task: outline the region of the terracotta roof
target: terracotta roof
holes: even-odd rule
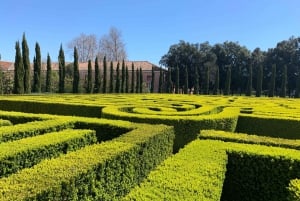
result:
[[[0,67],[2,71],[14,70],[14,63],[12,62],[0,61]]]

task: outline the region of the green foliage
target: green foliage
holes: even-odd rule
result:
[[[19,41],[17,41],[15,47],[16,53],[15,58],[14,69],[14,80],[13,93],[18,94],[23,94],[24,92],[24,69],[21,52],[20,48]]]
[[[155,77],[154,66],[152,66],[151,73],[151,80],[150,93],[154,93],[154,91]],[[159,80],[160,82],[160,79]],[[159,85],[160,87],[160,84]],[[160,94],[160,91],[159,92]]]
[[[74,47],[74,60],[73,69],[74,67],[73,72],[73,88],[72,92],[75,93],[79,93],[79,82],[80,78],[79,74],[79,70],[78,55],[77,49],[78,48]],[[89,66],[90,64],[90,59],[89,61]],[[89,91],[90,93],[90,90]]]
[[[60,47],[58,59],[59,67],[59,93],[64,93],[65,91],[65,74],[66,76],[65,67],[65,59],[64,52],[62,46],[62,44]]]
[[[126,75],[125,72],[126,74],[125,69],[125,62],[126,61],[122,60],[121,75],[121,88],[120,92],[123,93],[125,92],[125,87],[126,79]]]
[[[104,56],[103,61],[103,82],[102,89],[102,93],[106,93],[107,83],[107,65],[106,56]]]
[[[31,71],[29,55],[29,50],[27,42],[25,35],[25,33],[23,33],[22,44],[22,51],[24,72],[24,93],[30,93],[31,88],[30,71]]]
[[[125,74],[125,78],[126,82],[125,83],[125,93],[129,93],[129,75],[128,68],[126,65]]]
[[[114,92],[114,72],[113,67],[113,63],[111,60],[110,65],[110,81],[109,88],[109,92],[112,93]]]
[[[95,131],[87,130],[72,130],[68,129],[62,131],[50,133],[43,135],[38,136],[14,141],[0,144],[0,177],[6,176],[16,172],[21,169],[31,167],[46,158],[56,157],[63,153],[67,153],[81,148],[87,145],[92,144],[97,142]]]
[[[89,60],[88,63],[88,71],[87,80],[86,93],[92,93],[93,88],[92,81],[92,67],[91,60]]]
[[[252,94],[252,78],[253,80],[252,71],[252,64],[250,64],[249,67],[248,79],[247,84],[246,96],[251,96]]]
[[[37,42],[35,46],[35,50],[34,65],[34,75],[33,86],[32,91],[36,93],[40,93],[41,91],[41,56],[40,47],[38,43]]]
[[[219,67],[216,68],[215,81],[213,94],[215,95],[218,95],[219,93]]]
[[[47,65],[46,80],[46,90],[44,91],[48,92],[52,92],[52,74],[51,63],[51,59],[49,53],[47,56]]]
[[[140,73],[139,75],[140,72],[138,68],[136,70],[136,82],[135,89],[135,93],[139,93],[140,85]]]
[[[224,95],[230,95],[231,85],[231,68],[232,67],[228,66],[226,75],[225,87],[224,91]]]
[[[139,71],[139,77],[140,75],[139,82],[139,93],[143,93],[143,75],[142,68],[140,68]]]
[[[262,95],[262,91],[263,77],[263,69],[262,65],[259,65],[258,68],[257,82],[256,91],[256,97],[260,97]]]
[[[269,92],[268,96],[270,97],[274,97],[275,93],[276,76],[276,64],[273,64],[272,67],[272,72],[270,82]]]
[[[6,120],[0,119],[0,127],[5,126],[9,126],[13,124],[8,120]]]
[[[120,93],[120,65],[118,61],[117,65],[116,74],[116,80],[115,93]]]
[[[134,92],[135,87],[134,89],[135,84],[134,86],[135,80],[135,75],[134,68],[134,64],[132,61],[131,72],[131,86],[130,93],[134,93]]]
[[[99,93],[100,92],[101,82],[101,77],[99,67],[98,57],[96,57],[95,60],[95,79],[93,92],[95,93]]]
[[[300,200],[300,180],[298,179],[294,179],[292,180],[291,180],[288,187],[289,192],[288,199],[286,200],[291,201],[296,201]]]
[[[286,96],[287,79],[287,67],[288,66],[284,65],[282,76],[282,81],[281,86],[280,97],[281,97],[285,98]]]
[[[185,77],[184,81],[183,92],[184,94],[188,94],[188,87],[189,89],[188,83],[189,83],[188,79],[189,75],[188,74],[188,69],[186,65],[185,70],[185,74],[184,79]]]

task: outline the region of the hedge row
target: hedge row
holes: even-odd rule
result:
[[[175,136],[174,151],[176,152],[185,145],[189,142],[196,139],[200,129],[215,129],[229,131],[234,131],[236,127],[239,112],[239,108],[233,108],[229,107],[223,109],[223,111],[217,114],[208,115],[190,116],[172,116],[156,115],[152,115],[136,114],[127,112],[125,106],[125,112],[123,107],[119,106],[108,106],[102,109],[102,114],[103,118],[124,120],[141,123],[158,124],[162,123],[163,124],[174,126],[176,138]]]
[[[31,167],[46,158],[56,157],[63,153],[68,153],[69,151],[73,151],[85,146],[86,145],[93,144],[97,142],[95,131],[89,130],[72,130],[69,129],[58,132],[54,132],[43,135],[0,144],[0,177],[6,176],[19,170],[24,168]]]
[[[0,110],[0,118],[5,120],[9,120],[13,125],[18,124],[25,123],[33,121],[38,121],[50,119],[52,118],[48,115],[44,114],[34,114],[19,112],[4,111]]]
[[[248,115],[240,115],[238,119],[236,130],[236,132],[252,134],[261,135],[265,136],[276,137],[292,139],[299,139],[300,125],[300,119],[290,118],[276,117],[278,118],[262,116]]]
[[[32,100],[0,100],[0,109],[10,111],[17,111],[29,113],[38,113],[49,114],[77,116],[94,117],[101,117],[101,110],[103,106],[91,105],[80,104],[82,103],[75,104],[69,103],[69,104],[53,102],[39,102]]]
[[[9,126],[13,124],[8,120],[6,120],[0,119],[0,127],[3,126]]]
[[[294,179],[290,181],[288,188],[289,192],[288,201],[299,201],[300,199],[300,179]]]
[[[195,140],[182,149],[175,155],[165,160],[160,166],[150,173],[146,180],[137,187],[132,190],[123,200],[126,201],[132,200],[137,201],[151,201],[162,200],[183,201],[181,200],[190,201],[198,200],[205,201],[213,201],[220,200],[223,183],[225,176],[227,156],[224,150],[216,148],[213,144],[203,143],[198,140]]]
[[[288,197],[293,194],[299,197],[298,184],[299,180],[291,181],[294,178],[300,178],[300,154],[298,150],[275,147],[271,147],[260,145],[255,145],[243,144],[213,140],[195,140],[189,144],[178,153],[172,157],[165,160],[163,164],[150,173],[146,180],[138,187],[131,191],[123,200],[200,200],[211,201],[220,200],[224,201],[241,200],[281,201],[288,200]],[[291,180],[290,188],[287,188],[290,182]],[[296,197],[293,201],[297,200]]]
[[[21,139],[27,137],[29,137],[43,134],[47,133],[61,130],[67,128],[73,128],[74,126],[74,121],[70,120],[67,119],[69,118],[55,118],[57,119],[53,119],[41,121],[35,121],[22,124],[18,124],[13,126],[8,126],[0,127],[0,143],[3,142]]]
[[[270,146],[281,147],[300,150],[300,140],[297,139],[295,140],[280,138],[276,138],[263,136],[251,135],[240,133],[235,133],[222,131],[210,130],[202,130],[200,133],[200,138],[202,139],[206,139],[221,140],[227,142],[233,142],[251,144],[258,144]]]
[[[172,149],[174,134],[172,127],[161,125],[152,126],[146,125],[142,126],[123,135],[113,140],[94,145],[88,146],[84,148],[50,160],[45,160],[31,168],[21,170],[21,171],[6,178],[0,179],[0,200],[66,200],[116,200],[128,193],[130,189],[138,183],[142,179],[141,176],[151,170],[143,169],[159,163],[172,153]],[[141,164],[148,164],[142,168]]]

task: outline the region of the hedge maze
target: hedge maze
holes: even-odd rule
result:
[[[133,94],[77,95],[65,94],[63,95],[44,95],[6,96],[0,97],[0,200],[18,201],[18,200],[133,200],[139,201],[150,200],[252,201],[262,200],[283,201],[300,201],[300,100],[294,99],[205,96],[165,94]]]

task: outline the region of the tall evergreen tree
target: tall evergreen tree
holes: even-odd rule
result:
[[[15,58],[14,69],[14,80],[13,93],[18,94],[23,94],[24,92],[24,79],[23,81],[24,75],[24,70],[22,57],[20,47],[19,41],[17,41],[15,47],[16,53]]]
[[[152,76],[151,75],[151,80],[150,93],[154,93],[154,89],[155,77],[154,66],[152,66],[151,74]]]
[[[224,91],[224,95],[230,95],[231,80],[231,66],[228,66],[226,76],[225,87]]]
[[[77,49],[78,48],[74,47],[74,58],[73,69],[74,67],[73,74],[73,93],[79,93],[79,82],[80,78],[79,71],[78,53]]]
[[[25,35],[25,33],[23,33],[22,44],[22,56],[23,60],[24,74],[24,93],[30,93],[30,83],[31,85],[30,78],[30,71],[31,71],[30,67],[29,50],[27,42]]]
[[[247,83],[246,96],[251,96],[252,94],[252,64],[250,64],[249,67],[249,72],[248,79]]]
[[[126,77],[125,72],[126,74],[125,69],[125,62],[123,58],[122,62],[122,66],[121,69],[122,67],[121,76],[121,93],[124,93]]]
[[[107,65],[106,56],[104,56],[103,61],[103,79],[102,92],[105,93],[106,93],[107,85]]]
[[[49,54],[48,52],[47,59],[47,65],[46,80],[46,92],[51,92],[52,80],[52,74],[51,59]]]
[[[140,85],[140,72],[138,68],[136,70],[136,91],[134,92],[139,93]]]
[[[175,93],[178,94],[179,92],[179,67],[177,66],[175,70],[175,80],[176,78],[175,85]]]
[[[64,51],[62,47],[62,44],[60,47],[58,59],[59,67],[59,93],[64,93],[65,91],[65,60]]]
[[[269,93],[269,97],[274,97],[275,93],[275,89],[276,77],[276,64],[273,64],[272,67],[272,73],[270,83]]]
[[[34,77],[33,88],[33,92],[40,93],[41,91],[41,56],[40,47],[38,43],[36,43],[35,48],[35,52],[34,69]]]
[[[118,61],[117,65],[116,74],[116,84],[115,91],[116,93],[120,93],[120,65]]]
[[[219,68],[217,65],[215,79],[214,90],[213,94],[216,95],[220,94],[219,93],[219,81],[220,83],[219,79],[220,81],[219,74]]]
[[[298,65],[298,70],[296,82],[296,85],[295,98],[300,98],[300,68]]]
[[[261,64],[258,66],[257,79],[256,93],[256,97],[260,97],[262,95],[262,91],[263,77],[263,66]]]
[[[168,69],[168,76],[167,81],[168,79],[167,84],[167,92],[169,93],[173,93],[173,88],[172,77],[171,73],[172,73],[170,66]]]
[[[280,97],[286,97],[287,79],[287,67],[288,66],[284,65],[282,76],[281,90]]]
[[[140,70],[139,75],[140,75],[139,84],[140,89],[139,90],[140,93],[143,93],[143,75],[142,68],[140,68],[139,72]]]
[[[110,79],[109,92],[112,93],[114,92],[114,72],[113,67],[113,63],[111,60],[110,65]]]
[[[125,73],[125,77],[126,81],[125,86],[125,93],[129,93],[129,75],[128,68],[126,65]]]
[[[209,65],[206,65],[205,72],[205,81],[204,90],[204,94],[208,95],[209,93],[209,82],[210,78],[209,77],[210,73],[210,69]]]
[[[186,65],[185,68],[185,72],[184,81],[184,85],[183,90],[184,88],[184,94],[188,94],[188,86],[189,88],[188,84],[189,80],[188,79],[188,69]]]
[[[86,92],[88,93],[92,93],[92,87],[93,89],[92,84],[92,64],[90,59],[88,62],[88,70],[87,81]]]
[[[162,68],[160,68],[159,81],[159,86],[158,93],[163,93],[163,73]],[[153,84],[154,86],[154,81]]]
[[[134,86],[135,80],[134,65],[133,61],[132,63],[131,70],[131,88],[130,92],[133,93],[134,93],[134,88],[135,84]]]
[[[95,60],[95,79],[93,92],[95,93],[99,93],[100,92],[101,82],[101,77],[99,68],[98,57],[96,57]]]
[[[194,83],[194,94],[199,94],[199,78],[198,67],[196,64],[194,70],[195,70]]]

